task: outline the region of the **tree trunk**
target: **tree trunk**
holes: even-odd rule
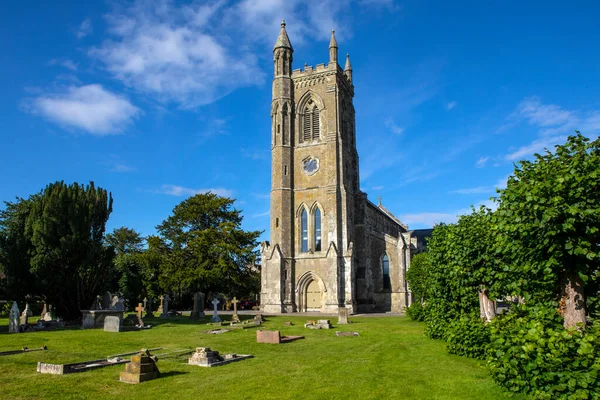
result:
[[[563,297],[560,304],[560,310],[564,317],[564,328],[576,327],[578,323],[582,323],[584,329],[586,325],[586,306],[584,290],[584,284],[582,280],[576,272],[567,272],[565,275],[565,283]]]
[[[490,299],[489,299],[487,291],[484,287],[479,291],[480,309],[480,318],[486,322],[489,322],[495,318],[496,314],[495,301]]]

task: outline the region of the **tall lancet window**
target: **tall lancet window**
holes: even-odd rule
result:
[[[301,252],[308,252],[308,215],[306,209],[303,209],[301,216]]]
[[[318,107],[317,109],[316,105],[312,112],[312,123],[313,127],[312,132],[312,138],[313,140],[319,138],[320,122],[320,117]]]
[[[314,229],[315,234],[314,238],[315,244],[315,251],[321,251],[322,244],[321,233],[321,213],[319,208],[316,208],[315,212],[314,221]]]
[[[387,255],[388,254],[384,254],[382,258],[382,262],[383,280],[383,288],[386,289],[391,289],[391,283],[389,269],[389,259]]]

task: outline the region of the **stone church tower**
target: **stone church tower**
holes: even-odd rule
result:
[[[401,311],[410,301],[404,277],[416,244],[407,228],[381,205],[375,206],[360,189],[353,100],[354,92],[352,69],[348,55],[343,71],[338,64],[338,46],[333,31],[329,47],[329,63],[292,71],[293,49],[283,22],[274,49],[274,73],[271,110],[272,187],[270,198],[270,226],[271,240],[261,245],[261,308],[266,313],[313,311],[336,312],[339,307],[347,307],[350,312],[377,311]]]

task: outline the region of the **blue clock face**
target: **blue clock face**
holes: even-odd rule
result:
[[[303,161],[303,170],[307,175],[311,175],[315,173],[319,168],[319,160],[316,158],[309,157]]]

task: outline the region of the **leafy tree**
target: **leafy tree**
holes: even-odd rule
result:
[[[27,284],[27,290],[34,290],[54,306],[58,315],[65,318],[74,319],[80,317],[80,309],[89,307],[107,279],[113,254],[113,249],[104,245],[104,237],[105,225],[112,210],[112,196],[102,189],[95,187],[93,182],[86,186],[77,184],[67,185],[63,182],[56,182],[47,186],[41,193],[32,196],[26,200],[20,199],[15,203],[7,203],[7,208],[2,214],[2,259],[3,269],[10,279]]]
[[[144,239],[138,232],[133,229],[125,227],[121,227],[113,230],[113,232],[106,235],[106,242],[115,249],[116,255],[113,261],[112,281],[113,281],[112,287],[118,289],[125,299],[128,306],[133,306],[143,298],[144,285],[141,271],[143,264],[140,255],[142,255]]]
[[[211,193],[194,195],[177,205],[170,216],[157,227],[158,235],[151,247],[162,253],[160,280],[161,288],[178,292],[202,290],[206,292],[220,292],[238,295],[245,294],[251,286],[256,284],[255,274],[250,267],[258,255],[257,247],[260,231],[244,231],[241,227],[242,219],[241,212],[233,207],[234,200]]]
[[[141,252],[143,250],[144,238],[134,229],[123,227],[113,229],[113,232],[106,235],[106,242],[114,248],[117,254],[132,254]]]
[[[559,312],[564,316],[564,326],[568,327],[586,323],[586,306],[594,316],[598,315],[598,304],[600,247],[600,138],[592,142],[577,132],[576,136],[570,136],[565,145],[557,145],[554,153],[547,151],[543,154],[535,154],[535,161],[521,161],[515,168],[514,175],[509,178],[506,189],[500,192],[498,209],[495,213],[495,223],[498,234],[497,250],[510,262],[510,272],[519,279],[513,279],[512,289],[518,292],[530,303],[558,304]]]

